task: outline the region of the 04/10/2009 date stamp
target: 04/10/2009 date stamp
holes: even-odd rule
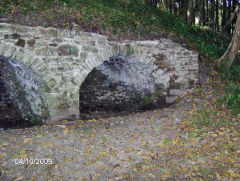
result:
[[[46,164],[53,164],[53,163],[52,159],[48,158],[27,158],[29,159],[23,158],[14,158],[12,161],[17,165],[25,165],[36,164],[36,165],[40,164],[38,165],[43,164],[41,165]]]

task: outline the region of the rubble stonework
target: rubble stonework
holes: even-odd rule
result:
[[[92,69],[102,64],[105,60],[109,60],[110,57],[120,55],[134,57],[142,63],[153,65],[156,69],[156,73],[158,82],[162,82],[166,89],[167,101],[174,101],[179,94],[184,92],[199,82],[198,52],[190,51],[178,44],[168,39],[163,39],[151,41],[122,41],[124,42],[109,41],[107,36],[100,35],[92,33],[83,32],[76,29],[70,30],[50,28],[22,26],[4,23],[0,23],[0,55],[11,58],[25,65],[30,68],[39,75],[49,88],[46,93],[48,101],[49,114],[51,119],[57,119],[72,116],[79,117],[79,91],[83,82]]]

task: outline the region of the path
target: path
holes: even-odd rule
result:
[[[197,108],[205,102],[191,96],[195,93],[180,99],[176,104],[164,109],[132,114],[120,117],[115,117],[104,119],[73,122],[69,124],[65,122],[52,125],[22,129],[0,131],[0,156],[1,180],[8,180],[64,180],[120,180],[124,178],[143,178],[143,180],[149,180],[152,178],[165,178],[169,177],[173,181],[175,177],[163,173],[168,173],[168,167],[171,160],[171,167],[177,170],[178,165],[184,168],[190,166],[190,168],[192,163],[179,153],[171,152],[166,156],[168,142],[173,142],[172,147],[176,146],[174,140],[180,129],[179,123],[187,117],[185,113],[189,110],[193,109],[193,104]],[[19,158],[31,159],[30,158],[45,159],[49,159],[53,164],[19,164]],[[176,161],[176,168],[172,167]]]

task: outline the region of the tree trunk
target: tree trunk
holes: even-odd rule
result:
[[[160,8],[161,10],[166,12],[167,11],[166,7],[165,2],[166,1],[162,0],[160,2]]]
[[[227,13],[227,9],[226,0],[223,0],[223,7],[222,20],[221,27],[222,25],[222,32],[224,33],[223,27],[224,27],[226,23]]]
[[[224,27],[223,26],[223,31],[228,30],[230,29],[231,31],[230,27],[231,29],[231,25],[233,21],[237,16],[239,10],[239,6],[238,5],[233,13],[232,12],[230,18],[229,19],[226,23]]]
[[[208,24],[209,20],[209,5],[208,0],[206,0],[206,15],[205,22],[207,22]]]
[[[202,17],[202,11],[203,5],[202,7],[203,1],[201,0],[196,0],[195,4],[194,13],[193,12],[194,16],[191,18],[195,19],[195,24],[196,24],[200,25]]]
[[[213,28],[214,28],[214,16],[215,12],[214,14],[215,10],[215,0],[211,0],[211,4],[210,15],[210,27]]]
[[[177,11],[176,0],[173,0],[173,3],[174,15],[177,15]]]
[[[237,0],[233,0],[232,7],[232,11],[233,13],[236,8]],[[237,19],[235,15],[235,18],[233,20],[231,25],[232,31],[232,33],[234,29],[234,25],[236,24],[236,19]]]
[[[172,4],[172,0],[169,0],[169,11],[172,15],[173,9]]]
[[[188,0],[187,7],[187,23],[190,24],[191,24],[192,16],[192,0]]]
[[[231,17],[231,0],[228,0],[228,19],[232,18]],[[230,34],[231,34],[231,25],[230,24],[225,28],[227,29],[227,33]]]
[[[216,7],[215,5],[216,9],[216,15],[215,26],[216,30],[219,30],[219,0],[216,0]]]
[[[221,65],[225,65],[229,68],[232,64],[233,61],[237,54],[240,47],[240,17],[239,12],[238,10],[238,15],[235,28],[232,39],[229,45],[227,50],[224,54],[219,60],[219,68]]]
[[[200,24],[204,26],[205,26],[206,15],[205,14],[205,1],[203,0],[202,3],[202,7],[200,20]]]

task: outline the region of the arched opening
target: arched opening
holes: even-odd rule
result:
[[[116,115],[122,112],[132,112],[141,111],[158,107],[165,107],[169,105],[165,102],[166,92],[166,87],[164,87],[164,84],[159,84],[154,76],[155,68],[152,64],[146,64],[141,62],[135,58],[124,56],[112,56],[108,61],[104,61],[104,63],[99,66],[94,68],[87,76],[81,86],[80,91],[80,95],[79,100],[80,104],[80,115],[82,119],[89,119],[99,117],[105,117],[110,115]]]

